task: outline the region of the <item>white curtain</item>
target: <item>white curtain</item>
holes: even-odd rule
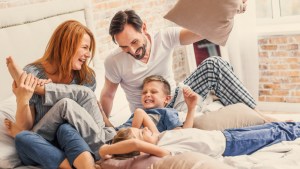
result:
[[[256,100],[258,100],[259,73],[258,60],[258,52],[257,41],[256,24],[255,1],[247,1],[247,9],[245,13],[236,15],[235,20],[234,27],[231,33],[227,43],[225,47],[228,53],[228,59],[232,65],[238,77],[239,77],[246,87]]]

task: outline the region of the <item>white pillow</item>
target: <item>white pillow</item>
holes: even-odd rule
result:
[[[13,168],[22,164],[18,156],[17,152],[15,148],[15,143],[13,138],[8,135],[7,134],[4,124],[4,119],[7,118],[11,120],[15,121],[16,103],[15,97],[13,96],[12,96],[7,99],[1,102],[0,105],[0,145],[1,149],[0,154],[0,168]]]

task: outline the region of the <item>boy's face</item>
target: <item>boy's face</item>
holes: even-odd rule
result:
[[[164,86],[162,82],[156,81],[152,81],[145,84],[142,91],[141,101],[145,109],[156,108],[162,108],[166,106],[166,105],[169,101],[171,97],[171,96],[166,94],[164,91]]]

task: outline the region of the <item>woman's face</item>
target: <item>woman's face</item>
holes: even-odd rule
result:
[[[72,69],[75,70],[81,70],[82,66],[87,60],[87,59],[91,57],[90,47],[91,41],[91,39],[89,35],[88,34],[84,34],[84,35],[79,46],[79,47],[76,52],[72,60]]]

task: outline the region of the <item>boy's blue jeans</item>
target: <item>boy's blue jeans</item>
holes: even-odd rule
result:
[[[18,152],[20,158],[24,165],[41,165],[42,168],[49,169],[57,169],[63,160],[67,158],[72,167],[74,161],[82,152],[87,151],[93,154],[86,142],[82,138],[78,132],[69,124],[66,123],[60,126],[57,131],[57,136],[58,140],[57,141],[58,147],[55,146],[36,133],[28,131],[23,131],[17,135],[15,139],[16,141],[16,148]]]
[[[300,122],[275,122],[271,123],[267,123],[262,125],[246,127],[246,128],[231,129],[227,129],[222,132],[226,138],[226,148],[223,156],[232,156],[250,154],[266,146],[269,146],[273,144],[278,143],[282,141],[290,141],[294,140],[300,136]]]

